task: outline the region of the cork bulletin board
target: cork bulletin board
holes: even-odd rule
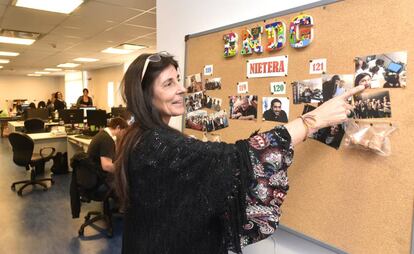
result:
[[[347,148],[342,144],[337,150],[311,139],[295,147],[294,163],[289,169],[290,190],[282,207],[283,213],[280,223],[292,229],[349,253],[409,253],[411,248],[414,195],[414,109],[414,93],[413,74],[410,67],[413,63],[414,55],[414,21],[412,14],[414,4],[413,0],[404,0],[393,2],[382,0],[346,0],[286,14],[270,17],[252,22],[194,35],[187,36],[185,75],[201,73],[205,65],[214,65],[213,77],[220,77],[222,85],[221,90],[209,90],[205,93],[212,97],[222,99],[222,109],[229,110],[229,96],[237,94],[237,82],[249,81],[249,95],[258,95],[257,120],[249,121],[229,119],[229,127],[213,132],[220,135],[222,141],[231,142],[248,137],[253,132],[258,129],[265,131],[281,123],[262,121],[263,111],[261,105],[262,98],[272,96],[269,87],[270,82],[286,81],[286,94],[280,96],[289,98],[289,120],[297,118],[302,112],[304,104],[293,104],[291,81],[318,78],[322,76],[309,73],[309,63],[310,59],[327,58],[327,74],[354,74],[355,68],[353,61],[355,57],[401,51],[407,51],[407,87],[399,89],[380,89],[389,91],[392,108],[392,117],[386,120],[399,127],[391,136],[392,156],[384,157],[369,152]],[[266,52],[244,56],[240,55],[241,38],[238,43],[239,53],[230,59],[223,56],[224,44],[223,35],[234,31],[240,36],[244,29],[266,24],[276,18],[286,23],[288,32],[290,20],[298,14],[310,14],[314,20],[314,39],[308,47],[297,49],[291,47],[288,40],[286,46],[278,52],[272,53]],[[288,75],[281,77],[246,78],[246,60],[253,59],[280,56],[288,55]],[[184,132],[202,139],[202,132],[185,128]],[[265,31],[261,43],[266,43]]]

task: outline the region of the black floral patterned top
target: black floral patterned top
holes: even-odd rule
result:
[[[123,242],[122,253],[157,254],[179,253],[224,254],[229,250],[240,253],[242,247],[270,236],[275,230],[279,222],[280,208],[288,189],[288,181],[286,171],[292,162],[293,153],[290,135],[284,127],[277,127],[269,131],[254,135],[248,139],[239,141],[234,144],[203,142],[187,137],[173,130],[160,128],[144,132],[129,159],[127,172],[130,202],[125,214]]]

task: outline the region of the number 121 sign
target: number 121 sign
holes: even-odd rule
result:
[[[312,74],[321,74],[326,73],[327,61],[326,59],[312,59],[314,60],[310,60],[310,69],[309,73]]]

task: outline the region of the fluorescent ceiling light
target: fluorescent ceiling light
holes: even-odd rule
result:
[[[62,71],[62,69],[58,68],[46,68],[43,70],[48,71]]]
[[[128,54],[134,51],[132,50],[123,49],[113,48],[111,47],[106,49],[101,51],[101,52],[105,53],[116,54]]]
[[[27,74],[27,76],[33,76],[38,77],[43,76],[39,74],[35,74],[31,73],[32,74]]]
[[[10,62],[10,60],[6,59],[0,59],[0,63],[2,64],[6,64]]]
[[[83,62],[94,62],[99,61],[99,59],[91,58],[84,58],[80,57],[80,58],[73,59],[74,61]]]
[[[12,52],[0,51],[0,56],[17,56],[20,54],[16,52]]]
[[[80,5],[83,3],[83,0],[40,0],[42,1],[36,0],[17,0],[15,6],[35,9],[40,10],[68,14],[70,13]]]
[[[117,47],[118,48],[120,48],[128,50],[138,50],[146,48],[148,48],[148,46],[142,45],[138,45],[134,44],[124,43]]]
[[[71,63],[63,63],[65,64],[61,64],[57,65],[57,67],[66,68],[73,68],[78,66],[81,64]]]
[[[35,74],[50,74],[50,72],[36,71]]]
[[[2,36],[0,36],[0,43],[18,44],[23,45],[30,45],[34,43],[36,41],[33,39],[27,39],[17,38]]]
[[[4,68],[2,67],[4,66],[0,66],[0,69]]]

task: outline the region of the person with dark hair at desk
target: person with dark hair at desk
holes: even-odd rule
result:
[[[115,140],[121,136],[123,132],[128,126],[127,122],[123,118],[117,117],[111,120],[108,125],[105,129],[98,132],[93,138],[88,148],[87,152],[90,159],[97,165],[99,170],[100,169],[106,172],[114,172],[114,167],[113,160],[115,157]]]
[[[93,106],[93,102],[91,97],[89,96],[88,95],[89,92],[87,88],[84,88],[83,91],[83,95],[78,98],[77,102],[77,106],[80,107],[89,107]]]
[[[58,91],[58,92],[55,93],[54,110],[59,110],[57,111],[61,110],[66,109],[66,103],[63,99],[63,97],[62,93]]]

